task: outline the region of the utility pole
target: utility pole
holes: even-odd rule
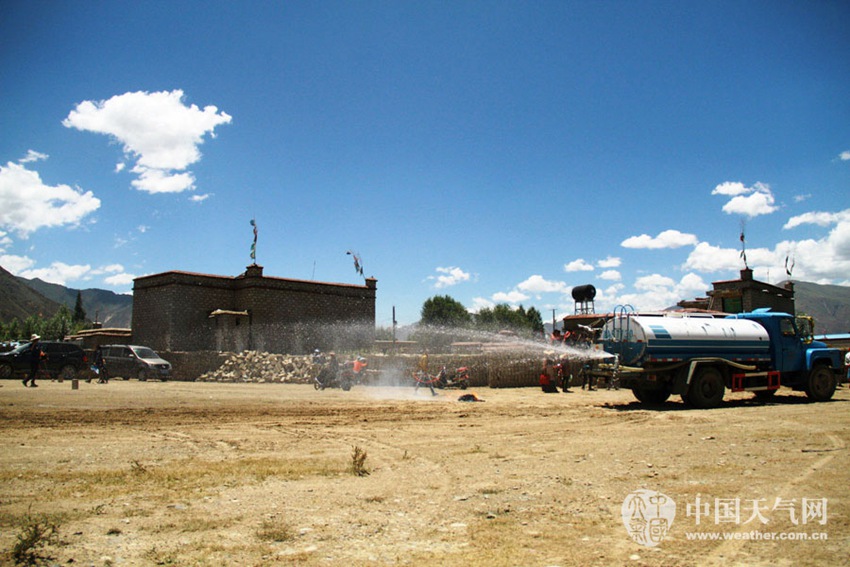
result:
[[[392,311],[392,350],[393,354],[396,354],[396,330],[397,324],[396,317],[395,306],[393,306]]]

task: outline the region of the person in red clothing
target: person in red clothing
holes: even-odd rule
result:
[[[540,383],[542,391],[546,393],[557,393],[557,370],[553,361],[549,356],[544,359],[542,371],[540,375]]]

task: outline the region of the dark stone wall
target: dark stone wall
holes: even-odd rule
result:
[[[263,277],[261,267],[253,266],[244,274],[235,278],[180,272],[170,272],[139,278],[134,281],[133,342],[164,351],[185,351],[245,349],[281,353],[307,353],[318,347],[324,350],[364,348],[374,340],[376,280],[368,279],[365,286],[326,283]],[[214,310],[224,310],[248,314],[209,317]]]

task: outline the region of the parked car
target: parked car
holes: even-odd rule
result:
[[[119,377],[124,379],[137,378],[142,381],[153,378],[165,381],[171,376],[171,364],[162,358],[154,351],[148,347],[135,345],[103,345],[102,351],[107,373],[110,378]]]
[[[49,341],[40,341],[40,345],[45,356],[44,363],[47,371],[51,378],[73,379],[84,369],[88,367],[88,360],[82,348],[74,343]],[[26,375],[30,370],[30,349],[31,343],[27,342],[8,352],[0,353],[0,378],[5,379],[14,377],[18,375]]]

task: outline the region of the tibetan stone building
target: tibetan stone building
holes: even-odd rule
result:
[[[678,302],[679,307],[700,309],[726,313],[734,313],[749,312],[759,308],[769,308],[775,312],[795,314],[794,287],[791,281],[785,282],[783,288],[753,279],[753,270],[746,268],[740,272],[740,279],[712,282],[713,289],[707,292],[708,297]]]
[[[278,353],[304,354],[316,349],[329,350],[359,349],[371,344],[374,339],[375,305],[377,282],[374,278],[366,278],[365,286],[265,277],[262,266],[253,264],[240,276],[231,277],[172,271],[142,277],[134,279],[134,295],[132,319],[133,341],[160,351],[229,351],[256,350]]]

